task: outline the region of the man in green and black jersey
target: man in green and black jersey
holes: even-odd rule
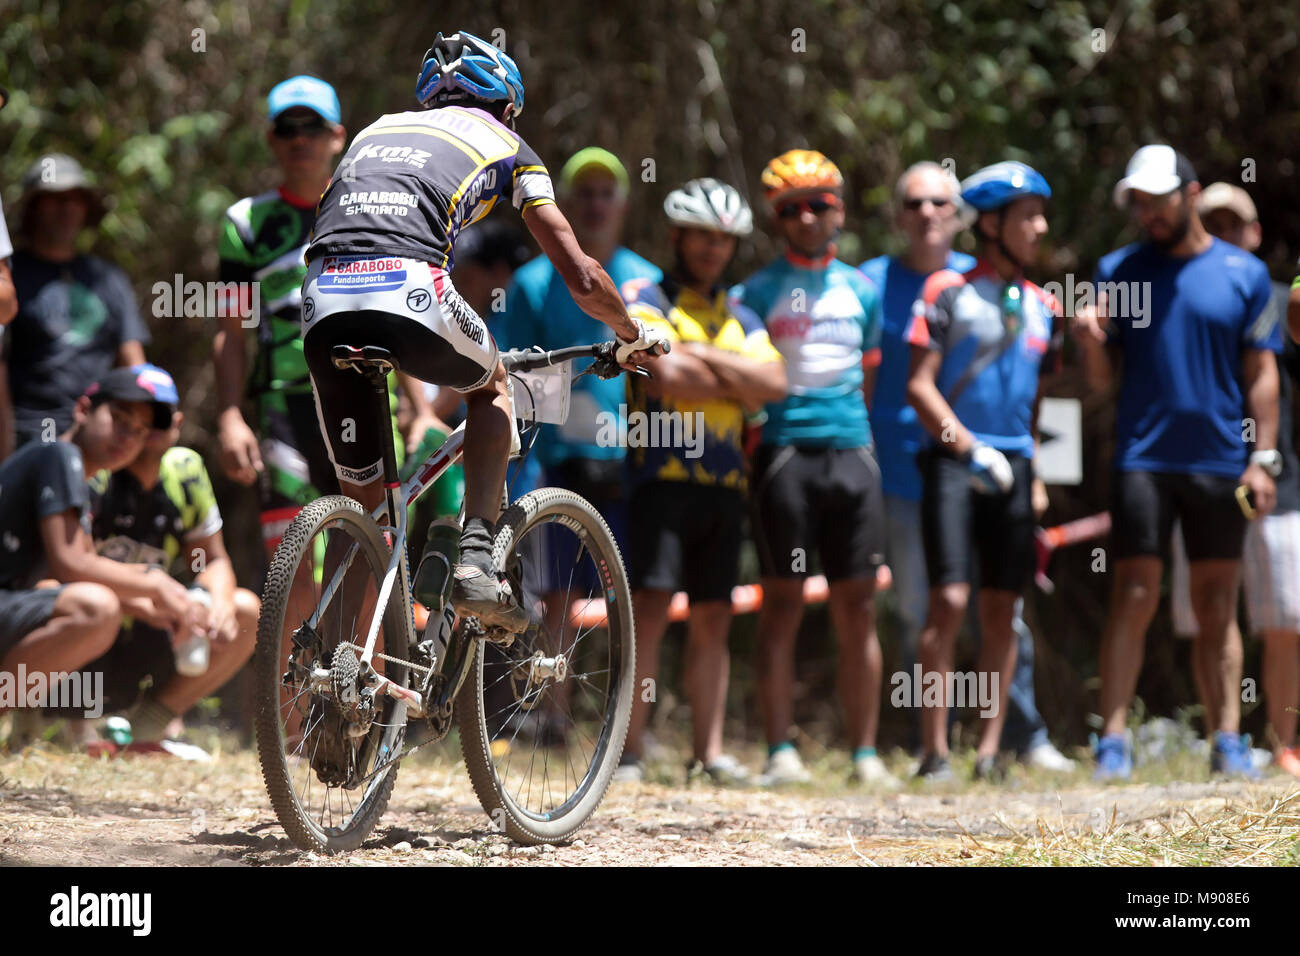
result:
[[[336,478],[320,434],[300,333],[304,255],[318,200],[330,180],[335,158],[346,142],[337,95],[329,84],[312,76],[296,76],[275,86],[268,97],[269,127],[266,140],[281,170],[282,184],[275,190],[242,199],[226,210],[220,243],[220,281],[227,284],[214,342],[222,467],[229,477],[244,485],[259,484],[263,540],[269,556],[299,508],[320,495],[337,491]],[[436,422],[419,383],[402,375],[403,385],[416,413],[407,433],[416,444]],[[244,337],[248,328],[256,328],[257,346],[250,372]],[[240,408],[246,390],[257,411],[252,429]],[[407,444],[398,441],[399,455]]]

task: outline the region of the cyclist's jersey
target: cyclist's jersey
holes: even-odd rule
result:
[[[208,475],[200,455],[190,448],[173,447],[162,456],[158,482],[150,489],[143,488],[134,474],[126,469],[111,473],[102,470],[90,479],[91,523],[96,549],[102,556],[129,563],[144,563],[162,568],[183,581],[193,576],[197,558],[184,545],[210,536],[221,530],[223,522]]]
[[[652,480],[682,481],[743,491],[745,487],[743,445],[744,409],[738,400],[724,398],[697,400],[649,397],[642,377],[628,377],[628,464],[633,485]],[[671,342],[701,342],[742,356],[756,363],[782,362],[758,316],[743,305],[727,302],[726,289],[719,287],[709,299],[667,277],[657,284],[645,279],[629,283],[629,314],[665,332]]]
[[[1040,368],[1052,342],[1053,320],[1060,310],[1054,298],[1031,282],[1022,281],[1021,314],[1018,322],[1003,317],[1003,291],[1008,285],[987,262],[981,261],[966,274],[944,269],[926,279],[906,338],[911,345],[938,351],[944,355],[935,382],[959,421],[978,439],[1002,451],[1034,457],[1033,412],[1038,390]]]
[[[301,288],[306,271],[304,253],[313,219],[312,202],[297,198],[282,189],[239,200],[226,211],[219,246],[219,278],[222,283],[247,283],[227,291],[225,301],[226,314],[250,315],[249,291],[255,281],[259,295],[258,350],[249,384],[250,393],[261,397],[270,392],[310,394],[310,384],[299,332],[302,299]]]
[[[451,106],[382,116],[355,137],[319,203],[306,258],[310,262],[324,255],[370,257],[393,256],[410,257],[447,270],[451,269],[454,241],[459,229],[484,217],[503,196],[519,210],[555,201],[549,173],[531,148],[513,131],[481,109]]]
[[[863,369],[880,363],[881,313],[879,297],[871,281],[856,269],[828,255],[818,261],[808,260],[788,252],[731,290],[734,299],[761,317],[773,344],[785,360],[788,383],[788,397],[766,406],[768,418],[761,437],[765,444],[844,448],[865,447],[872,442],[863,392]]]
[[[859,268],[880,290],[883,306],[883,325],[880,363],[871,404],[870,423],[882,476],[882,489],[885,495],[916,501],[922,498],[921,478],[916,463],[916,455],[924,441],[924,430],[918,422],[915,410],[905,398],[912,352],[905,336],[912,319],[913,309],[927,275],[912,271],[897,257],[881,256],[863,263]],[[964,273],[975,265],[975,260],[966,254],[953,251],[947,257],[946,268]]]

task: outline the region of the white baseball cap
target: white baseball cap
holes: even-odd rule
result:
[[[1168,145],[1146,145],[1137,150],[1130,159],[1125,171],[1125,176],[1116,184],[1113,195],[1115,204],[1120,208],[1127,208],[1129,190],[1135,189],[1154,195],[1165,195],[1188,183],[1196,181],[1196,174],[1189,160]]]

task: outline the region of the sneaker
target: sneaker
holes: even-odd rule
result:
[[[890,772],[881,758],[877,754],[855,759],[852,777],[854,782],[868,786],[891,791],[900,789],[903,785],[901,781]]]
[[[697,759],[688,765],[687,778],[688,782],[706,774],[715,785],[730,786],[750,783],[750,772],[731,755],[723,754],[706,764]]]
[[[979,781],[997,783],[1005,779],[1005,769],[999,764],[996,754],[986,756],[977,756],[973,768],[973,779]]]
[[[625,783],[638,783],[643,781],[645,777],[645,768],[640,759],[634,756],[624,754],[612,777],[612,782]]]
[[[454,571],[452,602],[457,614],[463,617],[476,617],[484,628],[499,627],[511,633],[521,633],[528,627],[529,617],[527,610],[519,605],[508,582],[502,577],[471,564],[457,564]]]
[[[1103,735],[1097,742],[1095,754],[1097,760],[1093,778],[1098,781],[1119,780],[1128,780],[1132,777],[1133,763],[1127,735],[1121,734]]]
[[[1021,756],[1021,760],[1029,766],[1036,769],[1059,773],[1066,773],[1073,772],[1077,766],[1075,761],[1066,757],[1049,741],[1045,741],[1033,747]]]
[[[927,783],[945,783],[953,781],[955,777],[947,757],[931,753],[924,756],[916,772],[916,778]]]
[[[1300,747],[1292,747],[1281,750],[1275,758],[1275,763],[1284,771],[1296,777],[1300,777]]]
[[[771,787],[787,785],[804,784],[811,782],[811,776],[804,766],[797,750],[792,747],[785,747],[768,756],[763,771],[756,781],[760,786]]]
[[[1253,762],[1249,745],[1244,735],[1221,731],[1217,731],[1214,736],[1211,757],[1211,773],[1231,777],[1245,779],[1258,779],[1260,775]]]

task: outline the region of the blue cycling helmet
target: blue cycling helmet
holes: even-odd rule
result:
[[[968,219],[972,221],[979,213],[995,211],[1024,196],[1036,195],[1045,198],[1051,197],[1051,189],[1045,178],[1030,166],[1016,161],[1003,161],[978,170],[961,183],[961,199],[968,211]]]
[[[513,105],[515,115],[522,113],[524,102],[524,87],[520,73],[512,58],[492,44],[462,29],[446,38],[439,32],[433,44],[425,54],[415,91],[417,100],[423,107],[465,100],[506,101]]]

